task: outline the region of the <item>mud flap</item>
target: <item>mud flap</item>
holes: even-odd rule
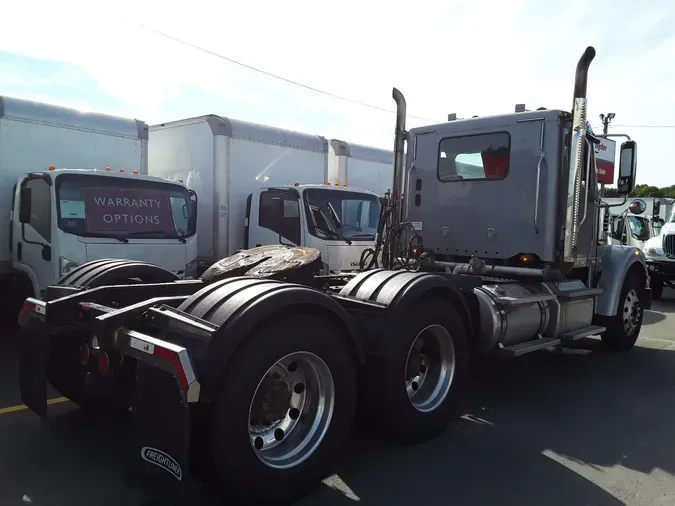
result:
[[[46,361],[50,343],[50,336],[42,326],[29,326],[22,331],[19,358],[19,374],[21,397],[23,403],[31,410],[44,419],[47,415],[47,394]]]
[[[175,377],[162,370],[139,361],[135,394],[132,410],[132,430],[131,439],[132,445],[129,452],[130,464],[125,469],[123,479],[130,486],[148,488],[162,496],[170,497],[174,502],[177,497],[186,493],[190,481],[189,463],[191,424],[189,405],[182,399]]]

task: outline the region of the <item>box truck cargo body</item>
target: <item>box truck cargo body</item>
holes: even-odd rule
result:
[[[343,224],[339,217],[342,212],[336,205],[344,205],[346,214],[356,213],[357,206],[361,213],[379,213],[379,201],[373,192],[356,192],[331,204],[330,198],[338,193],[345,196],[344,189],[327,185],[328,143],[325,138],[247,122],[215,115],[208,115],[150,126],[149,147],[149,174],[170,179],[182,179],[198,196],[199,263],[204,268],[248,245],[290,243],[306,245],[308,240],[328,258],[328,247],[352,248],[353,254],[332,255],[340,264],[326,266],[326,270],[339,270],[358,261],[362,250],[374,244],[375,235],[352,223]],[[327,213],[332,205],[336,213],[329,212],[329,224],[322,221],[315,227],[310,207],[322,209],[322,213]],[[285,215],[278,206],[274,208],[279,222],[272,223],[267,220],[265,207],[287,205]],[[311,205],[304,200],[304,185],[315,185],[326,191],[320,193],[310,192],[312,199]],[[301,232],[278,232],[283,223],[301,223]],[[342,239],[347,233],[359,237]],[[360,198],[367,203],[359,207]],[[340,225],[344,225],[349,231],[341,230]],[[294,203],[285,202],[289,197]]]
[[[84,113],[67,108],[0,96],[0,219],[7,224],[0,235],[0,271],[13,286],[20,285],[15,291],[37,294],[77,265],[94,260],[111,257],[153,261],[181,276],[185,275],[186,267],[196,268],[196,243],[192,197],[184,185],[147,176],[147,158],[148,126],[142,121],[92,113]],[[131,208],[132,204],[149,206],[152,200],[155,207]]]
[[[380,196],[391,190],[393,179],[393,152],[386,150],[333,139],[329,141],[328,160],[328,179],[341,185],[346,184],[350,187],[372,190]]]

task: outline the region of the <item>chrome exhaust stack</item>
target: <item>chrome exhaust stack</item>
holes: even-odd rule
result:
[[[405,161],[404,158],[405,142],[407,137],[406,126],[406,118],[407,106],[405,98],[401,92],[397,89],[393,87],[392,96],[396,103],[396,118],[395,135],[394,158],[394,179],[392,187],[392,202],[395,209],[395,216],[396,224],[399,225],[402,219],[401,213],[403,208],[403,192]]]
[[[381,216],[380,230],[383,232],[376,237],[376,256],[382,248],[382,264],[384,268],[392,268],[399,253],[400,244],[396,244],[397,239],[392,242],[388,238],[391,232],[398,234],[402,221],[402,214],[404,198],[403,192],[405,164],[404,156],[405,144],[407,138],[406,123],[406,112],[407,108],[406,101],[402,93],[397,89],[393,87],[392,96],[396,103],[396,116],[394,158],[394,169],[391,195],[385,199],[385,209]]]
[[[567,194],[563,262],[575,264],[578,253],[577,245],[579,232],[582,187],[582,182],[586,159],[585,154],[587,131],[587,84],[589,67],[596,54],[595,48],[588,46],[579,60],[576,69],[574,92],[572,128],[571,134],[568,187]]]

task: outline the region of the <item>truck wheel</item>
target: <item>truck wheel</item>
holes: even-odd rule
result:
[[[612,351],[627,351],[633,348],[638,338],[642,326],[644,309],[641,302],[641,297],[644,291],[645,277],[638,274],[631,273],[627,276],[622,288],[616,315],[610,317],[601,315],[599,322],[608,329],[601,336],[603,346]]]
[[[242,500],[256,504],[291,502],[307,493],[331,472],[337,456],[348,441],[354,420],[357,394],[356,370],[343,333],[328,320],[312,314],[294,314],[275,319],[254,330],[246,339],[246,343],[233,357],[214,397],[212,432],[213,484],[220,495],[227,499]]]
[[[406,444],[424,442],[437,436],[443,432],[456,413],[467,383],[468,367],[467,331],[464,322],[450,301],[438,297],[425,297],[407,312],[400,324],[394,327],[394,333],[383,337],[383,345],[389,348],[389,355],[372,360],[374,367],[368,369],[366,381],[368,385],[368,418],[392,440]]]
[[[47,378],[52,386],[61,394],[77,404],[86,411],[93,414],[114,414],[128,411],[132,400],[135,382],[135,360],[121,355],[109,366],[106,381],[102,381],[98,371],[96,357],[90,350],[85,353],[84,348],[89,342],[89,334],[83,333],[60,337],[57,346],[52,345],[47,356]],[[169,282],[179,278],[172,273],[150,263],[119,259],[103,259],[86,263],[75,268],[59,280],[58,285],[91,288],[107,285],[116,285],[128,283],[134,278],[146,282]]]

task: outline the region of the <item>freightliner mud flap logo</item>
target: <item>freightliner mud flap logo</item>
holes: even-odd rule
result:
[[[172,474],[177,480],[182,481],[182,469],[175,459],[163,452],[154,448],[148,447],[143,447],[141,450],[141,455],[142,459],[163,469]]]

